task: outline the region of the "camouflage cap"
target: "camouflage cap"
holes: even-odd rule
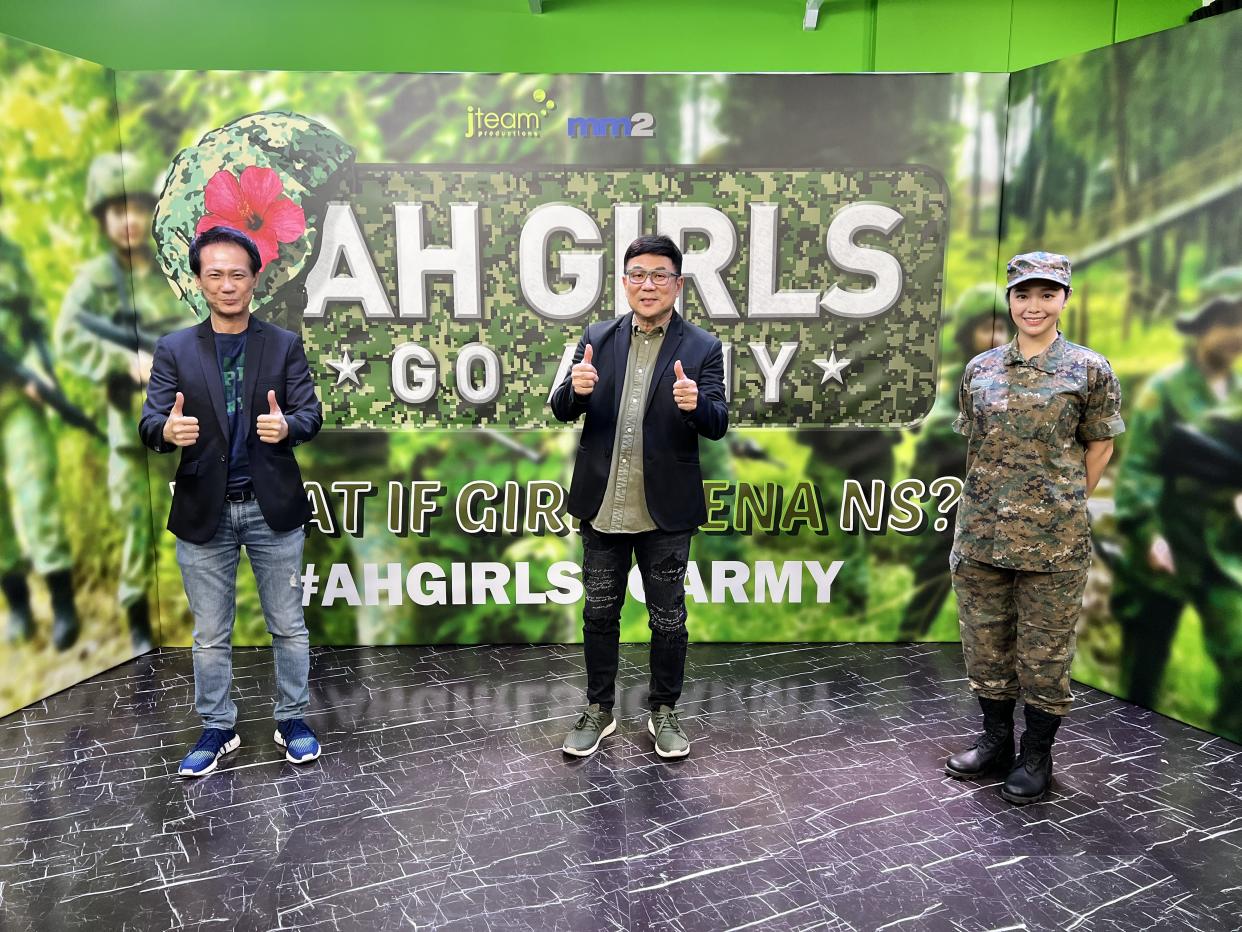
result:
[[[1018,255],[1010,259],[1007,268],[1007,290],[1022,282],[1030,280],[1047,280],[1061,285],[1067,289],[1071,288],[1071,263],[1067,256],[1047,252],[1037,251]]]
[[[1217,270],[1201,280],[1198,296],[1200,303],[1206,303],[1216,298],[1237,295],[1242,295],[1242,266],[1228,266]]]
[[[296,113],[277,111],[251,113],[205,135],[197,144],[182,150],[173,160],[156,207],[152,228],[159,264],[175,289],[201,319],[209,313],[189,267],[188,250],[200,223],[212,213],[207,206],[208,183],[247,194],[250,180],[278,196],[267,207],[301,214],[302,234],[293,239],[270,237],[272,256],[259,273],[252,307],[257,310],[272,304],[282,294],[289,294],[288,303],[298,300],[293,291],[285,292],[286,287],[295,284],[307,270],[328,200],[352,173],[355,155],[353,147],[321,123]],[[274,214],[257,213],[247,216],[251,239]],[[269,318],[281,316],[278,307],[268,307]]]
[[[1234,266],[1220,269],[1203,279],[1200,285],[1199,306],[1176,318],[1175,325],[1180,332],[1189,335],[1198,335],[1217,325],[1234,325],[1242,322],[1242,267]]]
[[[122,198],[142,198],[153,202],[157,196],[156,192],[140,189],[132,191],[127,190],[126,177],[135,184],[144,175],[127,157],[120,154],[109,152],[96,156],[90,164],[87,174],[84,206],[88,213],[96,213],[109,201]]]

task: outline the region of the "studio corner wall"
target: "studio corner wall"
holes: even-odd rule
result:
[[[87,168],[98,154],[119,152],[119,126],[114,73],[108,68],[7,36],[0,36],[0,327],[4,356],[0,372],[0,569],[9,614],[28,604],[33,623],[26,635],[0,644],[0,714],[4,714],[131,658],[134,650],[117,593],[118,568],[130,531],[127,524],[152,526],[144,474],[138,507],[119,517],[110,503],[110,460],[118,454],[87,429],[102,430],[106,417],[100,383],[87,368],[92,361],[65,352],[62,307],[104,245],[99,226],[85,206]],[[53,397],[37,403],[26,396],[26,387],[33,376],[51,387]],[[117,348],[115,352],[127,367],[137,353]],[[75,617],[81,628],[75,637],[68,622]]]
[[[1012,76],[1000,257],[1039,247],[1073,256],[1075,292],[1063,326],[1068,337],[1106,355],[1122,382],[1127,431],[1118,438],[1114,458],[1091,502],[1096,554],[1080,632],[1075,678],[1232,739],[1242,741],[1242,493],[1242,411],[1237,374],[1238,335],[1219,329],[1187,336],[1175,326],[1207,302],[1223,276],[1233,276],[1242,264],[1242,176],[1236,158],[1242,143],[1242,101],[1225,77],[1236,70],[1236,50],[1242,38],[1242,13],[1233,13],[1018,72]],[[1210,388],[1204,353],[1219,354],[1223,348],[1234,373]],[[1169,573],[1153,563],[1152,546],[1159,538],[1169,543],[1175,568]]]
[[[1001,272],[1004,257],[1033,247],[1066,251],[1078,260],[1067,336],[1107,354],[1123,380],[1129,429],[1093,501],[1097,550],[1074,675],[1087,682],[1237,740],[1242,627],[1234,494],[1218,475],[1190,474],[1169,429],[1181,425],[1207,437],[1206,450],[1235,444],[1232,413],[1152,418],[1163,372],[1194,350],[1173,327],[1176,316],[1198,306],[1200,279],[1235,262],[1242,242],[1232,159],[1240,108],[1221,80],[1242,31],[1241,13],[1006,74],[810,76],[566,75],[531,63],[560,57],[518,42],[528,75],[403,75],[280,72],[110,70],[11,39],[2,44],[0,230],[22,251],[54,350],[65,294],[104,244],[82,204],[86,169],[93,155],[123,146],[136,163],[163,162],[225,122],[276,103],[324,119],[354,147],[374,193],[382,164],[575,166],[588,181],[600,163],[729,171],[730,165],[931,166],[944,180],[951,205],[941,286],[944,308]],[[27,524],[63,525],[84,627],[79,642],[62,653],[47,644],[50,610],[29,534],[23,540],[37,623],[33,646],[10,648],[0,715],[132,656],[116,586],[126,544],[107,447],[59,418],[40,420],[10,387],[3,410],[17,412],[14,453],[57,473],[58,504],[28,510]],[[700,640],[890,640],[907,630],[910,605],[929,604],[915,636],[951,640],[956,630],[938,553],[951,530],[933,535],[828,535],[815,541],[824,556],[845,556],[860,572],[843,577],[832,611],[722,603],[696,607]],[[1044,16],[1049,4],[1013,0],[1001,45],[992,42],[1005,16],[956,0],[937,6],[882,0],[863,9],[851,46],[872,48],[859,66],[954,68],[939,57],[949,44],[920,41],[947,19],[965,18],[984,67],[1032,63],[1058,42],[1092,44],[1161,24],[1169,5],[1131,2],[1065,5],[1062,29]],[[387,433],[329,429],[307,453],[307,477],[329,489],[334,481],[422,479],[567,482],[568,432],[534,431],[517,438],[448,439],[447,432],[412,429]],[[806,479],[838,491],[843,479],[937,477],[936,438],[955,388],[950,354],[962,352],[952,326],[940,332],[938,405],[917,431],[831,436],[744,428],[713,469],[762,490]],[[403,614],[359,608],[338,588],[339,606],[312,602],[308,614],[318,644],[563,640],[575,634],[574,608],[479,607],[423,612],[416,628]],[[663,130],[654,140],[625,140],[612,150],[576,148],[566,137],[462,141],[468,105],[504,112],[538,93],[557,97],[563,114],[653,109]],[[562,556],[557,538],[467,535],[448,530],[433,540],[411,535],[397,545],[420,560],[548,565]],[[162,513],[148,503],[130,526],[153,527],[161,644],[186,645],[190,628]],[[389,561],[382,534],[312,535],[307,558],[328,569]],[[756,565],[805,540],[740,533],[702,535],[699,559]],[[1145,561],[1154,515],[1170,522],[1162,536],[1208,542],[1156,586]],[[68,357],[56,363],[67,399],[103,422],[100,385]],[[242,581],[238,643],[264,642],[256,596]],[[646,622],[630,604],[622,636],[641,640]],[[785,258],[781,273],[788,288],[811,267]],[[770,68],[767,52],[736,61]],[[150,496],[160,499],[163,480],[152,474]],[[320,393],[345,391],[328,375]],[[1165,486],[1181,490],[1171,503],[1162,497]],[[564,70],[584,63],[565,52]],[[37,340],[21,344],[38,361]],[[186,54],[219,54],[206,44]]]

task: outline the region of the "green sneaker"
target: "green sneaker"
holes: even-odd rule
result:
[[[616,723],[610,711],[602,710],[599,704],[591,704],[580,716],[566,737],[562,749],[564,753],[579,757],[586,757],[598,750],[602,739],[616,731]]]
[[[681,758],[688,755],[691,743],[682,728],[675,710],[663,704],[651,716],[648,721],[648,731],[654,737],[656,754],[664,758]]]

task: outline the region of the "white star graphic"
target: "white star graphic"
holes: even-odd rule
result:
[[[831,378],[843,385],[842,370],[851,363],[851,359],[845,358],[838,360],[833,349],[828,359],[818,358],[813,362],[824,370],[824,374],[821,385],[826,383]]]
[[[365,359],[351,360],[349,352],[345,350],[340,361],[329,359],[325,360],[328,365],[336,370],[338,374],[334,384],[338,386],[347,380],[360,387],[360,380],[358,376],[358,369],[366,364]]]

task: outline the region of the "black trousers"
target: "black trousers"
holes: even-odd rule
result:
[[[675,706],[682,690],[688,635],[686,625],[685,590],[684,585],[692,531],[667,532],[656,530],[635,534],[602,534],[583,521],[580,528],[584,547],[584,650],[587,673],[587,701],[610,711],[615,701],[615,681],[618,667],[620,618],[630,568],[636,558],[643,582],[651,632],[649,707],[654,711],[659,705]]]

